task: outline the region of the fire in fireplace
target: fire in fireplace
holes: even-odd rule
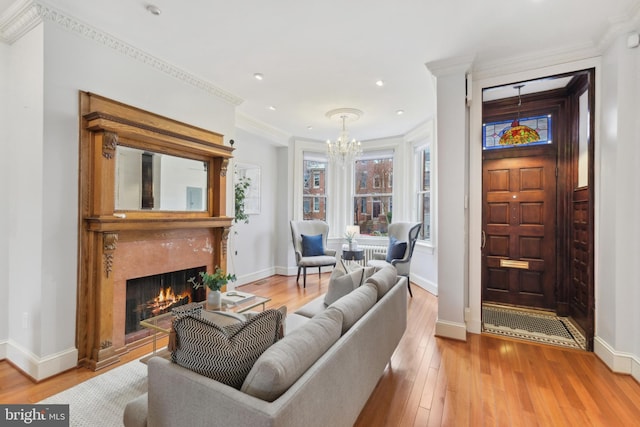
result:
[[[192,302],[204,301],[207,292],[202,288],[195,290],[188,281],[191,277],[197,277],[200,271],[206,271],[206,266],[199,267],[126,280],[126,308],[125,331],[125,343],[128,344],[150,335],[150,331],[142,328],[139,324],[141,320],[169,312],[174,308]]]

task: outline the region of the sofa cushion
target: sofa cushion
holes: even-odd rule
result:
[[[323,312],[327,307],[324,301],[324,295],[321,295],[298,309],[295,313],[299,315],[304,316],[308,318],[311,318]]]
[[[365,284],[332,304],[328,307],[338,309],[343,315],[342,328],[342,334],[349,330],[377,301],[377,289],[372,285]]]
[[[330,308],[300,326],[285,337],[267,349],[259,358],[247,376],[241,388],[242,392],[269,402],[274,401],[293,385],[339,338],[341,334],[342,316],[340,311]],[[313,395],[308,397],[313,400]]]
[[[173,327],[176,335],[176,348],[171,358],[174,363],[220,382],[239,389],[253,365],[262,353],[279,339],[283,319],[281,311],[269,309],[254,316],[247,321],[223,327],[205,319],[191,316],[187,316],[175,319]]]
[[[391,263],[392,260],[397,259],[403,259],[407,248],[407,242],[403,241],[398,241],[395,237],[390,237],[389,243],[387,251],[386,260],[387,262]]]
[[[301,235],[302,243],[302,254],[304,257],[319,256],[325,255],[324,251],[322,238],[322,234],[314,235],[305,235]]]
[[[372,276],[365,280],[365,284],[370,283],[376,287],[377,291],[377,298],[378,300],[384,296],[397,282],[397,271],[395,267],[390,264],[388,264],[382,268],[372,275]]]
[[[287,315],[285,320],[286,326],[286,333],[290,333],[304,324],[310,320],[310,317],[305,316],[295,313],[291,313]]]
[[[374,274],[376,270],[374,266],[366,266],[364,267],[363,268],[363,277],[361,285],[364,284],[365,281]]]
[[[335,268],[332,273],[328,285],[328,289],[324,299],[324,304],[329,305],[336,301],[345,295],[351,292],[362,284],[364,269],[360,268],[351,272],[345,272],[339,268]]]

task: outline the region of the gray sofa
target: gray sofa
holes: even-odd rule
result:
[[[158,357],[148,360],[148,393],[129,403],[124,412],[124,423],[126,427],[141,426],[157,427],[168,426],[348,426],[353,425],[377,383],[405,331],[407,315],[406,277],[398,276],[394,267],[385,267],[366,280],[364,284],[327,307],[323,303],[323,297],[313,300],[296,312],[287,316],[286,335],[262,354],[252,369],[240,391]]]

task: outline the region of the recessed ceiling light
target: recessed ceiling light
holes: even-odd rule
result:
[[[314,128],[311,126],[307,126],[308,131],[309,130],[312,130]]]
[[[398,115],[402,115],[404,114],[404,110],[400,109],[396,111],[397,116]]]
[[[262,73],[254,73],[254,75],[253,75],[256,80],[262,81],[264,77]]]
[[[146,10],[152,14],[156,16],[158,16],[161,14],[161,10],[158,6],[151,4],[149,4],[146,6]]]
[[[274,111],[276,110],[276,107],[272,105],[271,105],[267,107],[269,110]]]
[[[384,85],[384,81],[382,80],[377,80],[375,84],[379,87],[385,86]]]

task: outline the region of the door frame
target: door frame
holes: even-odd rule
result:
[[[524,69],[532,64],[512,64],[506,69],[499,70],[495,68],[490,70],[480,71],[467,75],[469,82],[467,86],[471,91],[467,94],[469,106],[469,172],[468,181],[469,185],[468,234],[468,294],[465,298],[465,307],[469,307],[465,317],[468,332],[478,334],[482,333],[482,256],[481,251],[482,227],[482,91],[487,88],[563,74],[569,74],[589,69],[594,69],[594,103],[593,119],[594,137],[593,141],[595,177],[593,183],[594,201],[593,205],[594,222],[593,278],[598,277],[598,248],[597,239],[598,217],[597,213],[599,156],[598,136],[600,132],[600,114],[601,60],[598,56],[580,60],[564,62],[560,64],[546,65],[540,60],[537,68]],[[594,298],[598,293],[598,283],[594,282]],[[597,299],[594,306],[597,317]],[[596,331],[594,322],[594,337]]]

